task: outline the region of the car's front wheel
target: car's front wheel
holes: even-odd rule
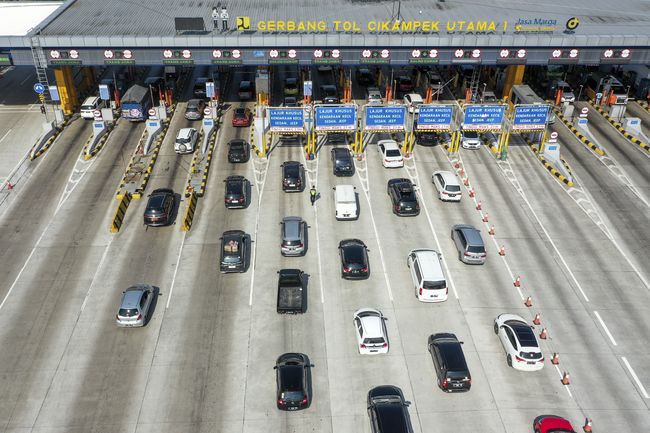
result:
[[[510,367],[512,367],[512,358],[510,354],[508,354],[507,357],[507,365]]]
[[[493,327],[495,335],[496,334],[498,334],[498,324],[495,322]]]

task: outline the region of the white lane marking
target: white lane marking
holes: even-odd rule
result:
[[[424,202],[424,197],[419,186],[416,191],[419,196],[422,203],[429,226],[434,237],[435,242],[440,253],[442,257],[442,264],[445,269],[447,278],[454,293],[456,299],[460,299],[458,293],[450,271],[447,264],[439,239],[433,224],[427,207]],[[413,154],[411,158],[412,158],[414,167],[415,175],[414,183],[417,185],[420,185],[419,178],[419,173],[415,159],[415,154]]]
[[[314,223],[316,235],[316,244],[318,263],[320,292],[321,298],[321,303],[324,304],[324,287],[322,275],[323,275],[319,231],[317,206],[318,202],[316,201],[312,207],[314,211]],[[317,190],[318,182],[318,171],[320,158],[316,156],[316,160],[315,169],[307,169],[307,175],[310,185],[313,185]],[[304,152],[301,152],[301,154],[305,168],[308,164]],[[312,173],[314,173],[314,177],[312,179]]]
[[[108,254],[109,249],[115,237],[111,236],[108,243],[105,247],[104,251],[100,260],[96,267],[96,270],[94,274],[83,302],[80,309],[80,314],[84,310],[90,295],[95,284],[95,281],[99,272],[102,267],[105,260]]]
[[[560,378],[561,381],[562,379],[564,374],[557,365],[553,365],[555,368]],[[570,385],[562,385],[565,390],[566,390],[570,397],[570,398],[574,399],[573,398],[572,394],[570,390]]]
[[[180,247],[178,252],[176,265],[174,271],[170,285],[168,298],[165,309],[168,309],[170,304],[177,274],[179,269],[182,255],[182,252],[186,238],[187,232],[183,232],[183,235]]]
[[[597,311],[594,311],[594,314],[598,320],[605,331],[610,340],[614,346],[617,346],[617,344],[613,337],[608,328]]]
[[[0,143],[2,143],[2,142],[12,130],[12,128],[11,128],[2,136],[4,137],[0,138]]]
[[[250,267],[251,269],[251,276],[249,292],[249,306],[252,306],[255,280],[256,260],[257,240],[259,228],[260,215],[259,211],[261,204],[268,171],[268,167],[270,162],[270,153],[265,158],[265,164],[263,170],[263,179],[258,182],[257,175],[254,175],[256,188],[258,191],[258,208],[256,214],[255,226],[254,231],[255,241],[252,250]],[[257,160],[252,159],[254,165]],[[258,171],[253,167],[255,174]]]
[[[648,393],[629,363],[627,359],[625,357],[621,357],[630,374],[633,378],[636,383],[637,386],[645,399],[649,399],[650,397]]]
[[[29,74],[25,77],[26,78],[21,81],[20,86],[24,85],[25,82],[30,79],[32,75],[30,74]]]

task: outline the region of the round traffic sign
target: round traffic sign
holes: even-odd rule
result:
[[[204,115],[206,116],[210,116],[211,114],[211,108],[207,107],[203,110]]]
[[[44,93],[45,89],[44,85],[40,83],[35,83],[33,87],[34,91],[38,94],[40,94]]]
[[[95,110],[93,111],[93,115],[96,119],[97,118],[101,117],[101,111],[99,110]]]
[[[588,107],[584,107],[581,109],[581,113],[583,114],[587,114],[588,112]]]
[[[312,109],[312,106],[310,105],[306,105],[305,104],[304,109],[306,113],[311,113]]]
[[[558,133],[554,131],[552,133],[551,131],[550,138],[552,139],[556,139],[558,137]]]
[[[150,108],[148,111],[148,114],[151,116],[155,116],[156,114],[156,110],[154,108]]]

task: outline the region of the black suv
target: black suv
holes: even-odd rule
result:
[[[276,375],[277,395],[276,402],[278,409],[290,411],[295,410],[305,409],[310,406],[312,398],[311,369],[314,365],[310,363],[308,356],[301,353],[285,353],[278,358],[275,365]]]
[[[434,131],[415,131],[415,137],[417,144],[424,146],[434,146],[440,144],[440,136]],[[417,129],[417,123],[415,127]]]
[[[224,180],[225,186],[225,190],[224,197],[225,207],[229,209],[238,208],[245,208],[249,205],[248,194],[250,187],[250,182],[243,176],[233,175],[228,177]]]
[[[411,402],[406,401],[400,388],[390,385],[382,385],[374,388],[369,391],[367,401],[368,412],[370,420],[372,433],[413,433],[412,427],[407,409]]]
[[[221,247],[220,270],[222,273],[245,272],[248,267],[250,236],[241,230],[231,230],[223,233],[221,239]]]
[[[428,340],[428,349],[432,358],[438,381],[438,386],[444,391],[450,392],[465,391],[469,391],[471,386],[471,376],[464,355],[461,344],[455,335],[450,333],[438,333],[430,336]]]
[[[149,196],[148,202],[144,214],[144,224],[148,226],[162,226],[170,224],[172,220],[172,215],[174,211],[176,202],[176,198],[173,190],[165,188],[161,188],[153,191]]]
[[[331,155],[333,170],[333,174],[336,176],[353,176],[355,172],[355,168],[353,160],[349,149],[342,147],[339,147],[331,149]]]
[[[249,143],[242,139],[232,139],[228,144],[228,161],[231,163],[244,163],[248,161],[250,157],[250,147]]]
[[[282,169],[282,189],[286,192],[302,192],[305,188],[305,177],[304,168],[302,164],[296,161],[286,161],[281,165]]]
[[[414,188],[415,186],[409,179],[403,178],[395,178],[389,180],[387,186],[387,192],[392,202],[393,213],[399,216],[416,216],[420,213],[420,208]]]

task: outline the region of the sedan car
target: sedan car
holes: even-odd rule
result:
[[[371,87],[367,88],[367,100],[368,104],[381,104],[382,102],[383,97],[382,99],[381,91],[376,87]]]
[[[310,363],[308,355],[300,353],[286,353],[278,357],[274,368],[276,371],[276,402],[278,409],[289,411],[305,409],[310,406],[312,399],[312,392],[311,369],[314,365]]]
[[[462,131],[461,145],[465,149],[476,149],[480,148],[481,144],[481,140],[478,132],[472,131]]]
[[[381,312],[377,310],[369,308],[363,308],[356,311],[353,316],[355,331],[359,353],[368,355],[389,353],[389,344],[385,322],[385,318]]]
[[[305,188],[305,179],[304,166],[300,163],[296,161],[286,161],[281,165],[282,171],[282,188],[284,192],[302,192]]]
[[[151,308],[155,291],[153,286],[145,284],[139,284],[130,287],[125,290],[122,295],[119,309],[116,318],[116,323],[118,327],[141,327],[145,325]]]
[[[298,102],[296,97],[292,96],[286,96],[285,98],[284,96],[283,106],[286,107],[298,107]]]
[[[233,113],[232,122],[232,127],[247,127],[251,126],[253,115],[249,108],[240,108],[235,109]]]
[[[398,168],[404,166],[404,161],[398,145],[396,141],[389,139],[384,140],[380,140],[378,143],[378,150],[382,158],[382,165],[387,168]]]
[[[535,418],[533,425],[534,431],[536,433],[576,433],[569,421],[561,417],[552,415],[542,415]]]
[[[371,71],[367,68],[361,68],[356,70],[356,77],[357,83],[361,86],[370,86],[374,84],[374,76]]]
[[[338,95],[338,91],[336,85],[320,85],[320,93],[323,104],[338,104],[340,101]]]
[[[228,144],[228,162],[233,163],[244,163],[249,161],[250,157],[250,144],[242,139],[232,139]]]
[[[155,190],[150,194],[144,214],[144,224],[151,227],[160,226],[170,225],[172,216],[176,203],[176,197],[173,190],[165,188],[161,188]]]
[[[392,385],[382,385],[371,389],[368,394],[367,401],[368,411],[372,433],[413,433],[413,430],[408,412],[408,407],[411,403],[406,401],[400,388]]]
[[[408,92],[412,92],[414,88],[414,84],[411,78],[407,76],[403,75],[398,77],[397,81],[397,85],[399,92],[408,93]]]
[[[201,120],[203,117],[203,111],[205,107],[205,102],[201,99],[192,99],[188,101],[185,114],[185,118],[188,120]]]
[[[430,336],[428,340],[428,349],[432,359],[438,380],[437,383],[440,389],[447,392],[469,391],[471,387],[471,376],[468,369],[462,347],[462,342],[458,341],[457,337],[451,333],[438,333]]]
[[[230,230],[222,233],[221,242],[220,273],[245,272],[248,267],[248,263],[250,240],[250,236],[241,230]]]
[[[348,148],[338,147],[331,149],[331,157],[333,169],[333,174],[336,176],[353,176],[355,172],[355,167],[352,156]]]
[[[284,95],[297,95],[298,93],[298,82],[297,78],[286,78],[284,84],[284,89],[283,91]]]
[[[246,208],[249,202],[248,197],[248,192],[250,189],[250,181],[243,176],[233,175],[227,177],[224,181],[225,185],[224,202],[227,209],[239,208]]]
[[[387,184],[387,193],[391,199],[392,205],[393,213],[399,216],[416,216],[420,213],[420,209],[415,190],[415,186],[408,178],[395,178],[389,180]]]
[[[538,340],[531,326],[520,316],[506,313],[498,316],[494,322],[494,331],[499,337],[507,355],[507,365],[522,371],[536,371],[542,369],[544,365],[544,358]]]
[[[368,279],[370,272],[368,254],[368,250],[364,242],[358,239],[346,239],[339,242],[339,251],[341,260],[342,274],[342,278],[347,279]]]

